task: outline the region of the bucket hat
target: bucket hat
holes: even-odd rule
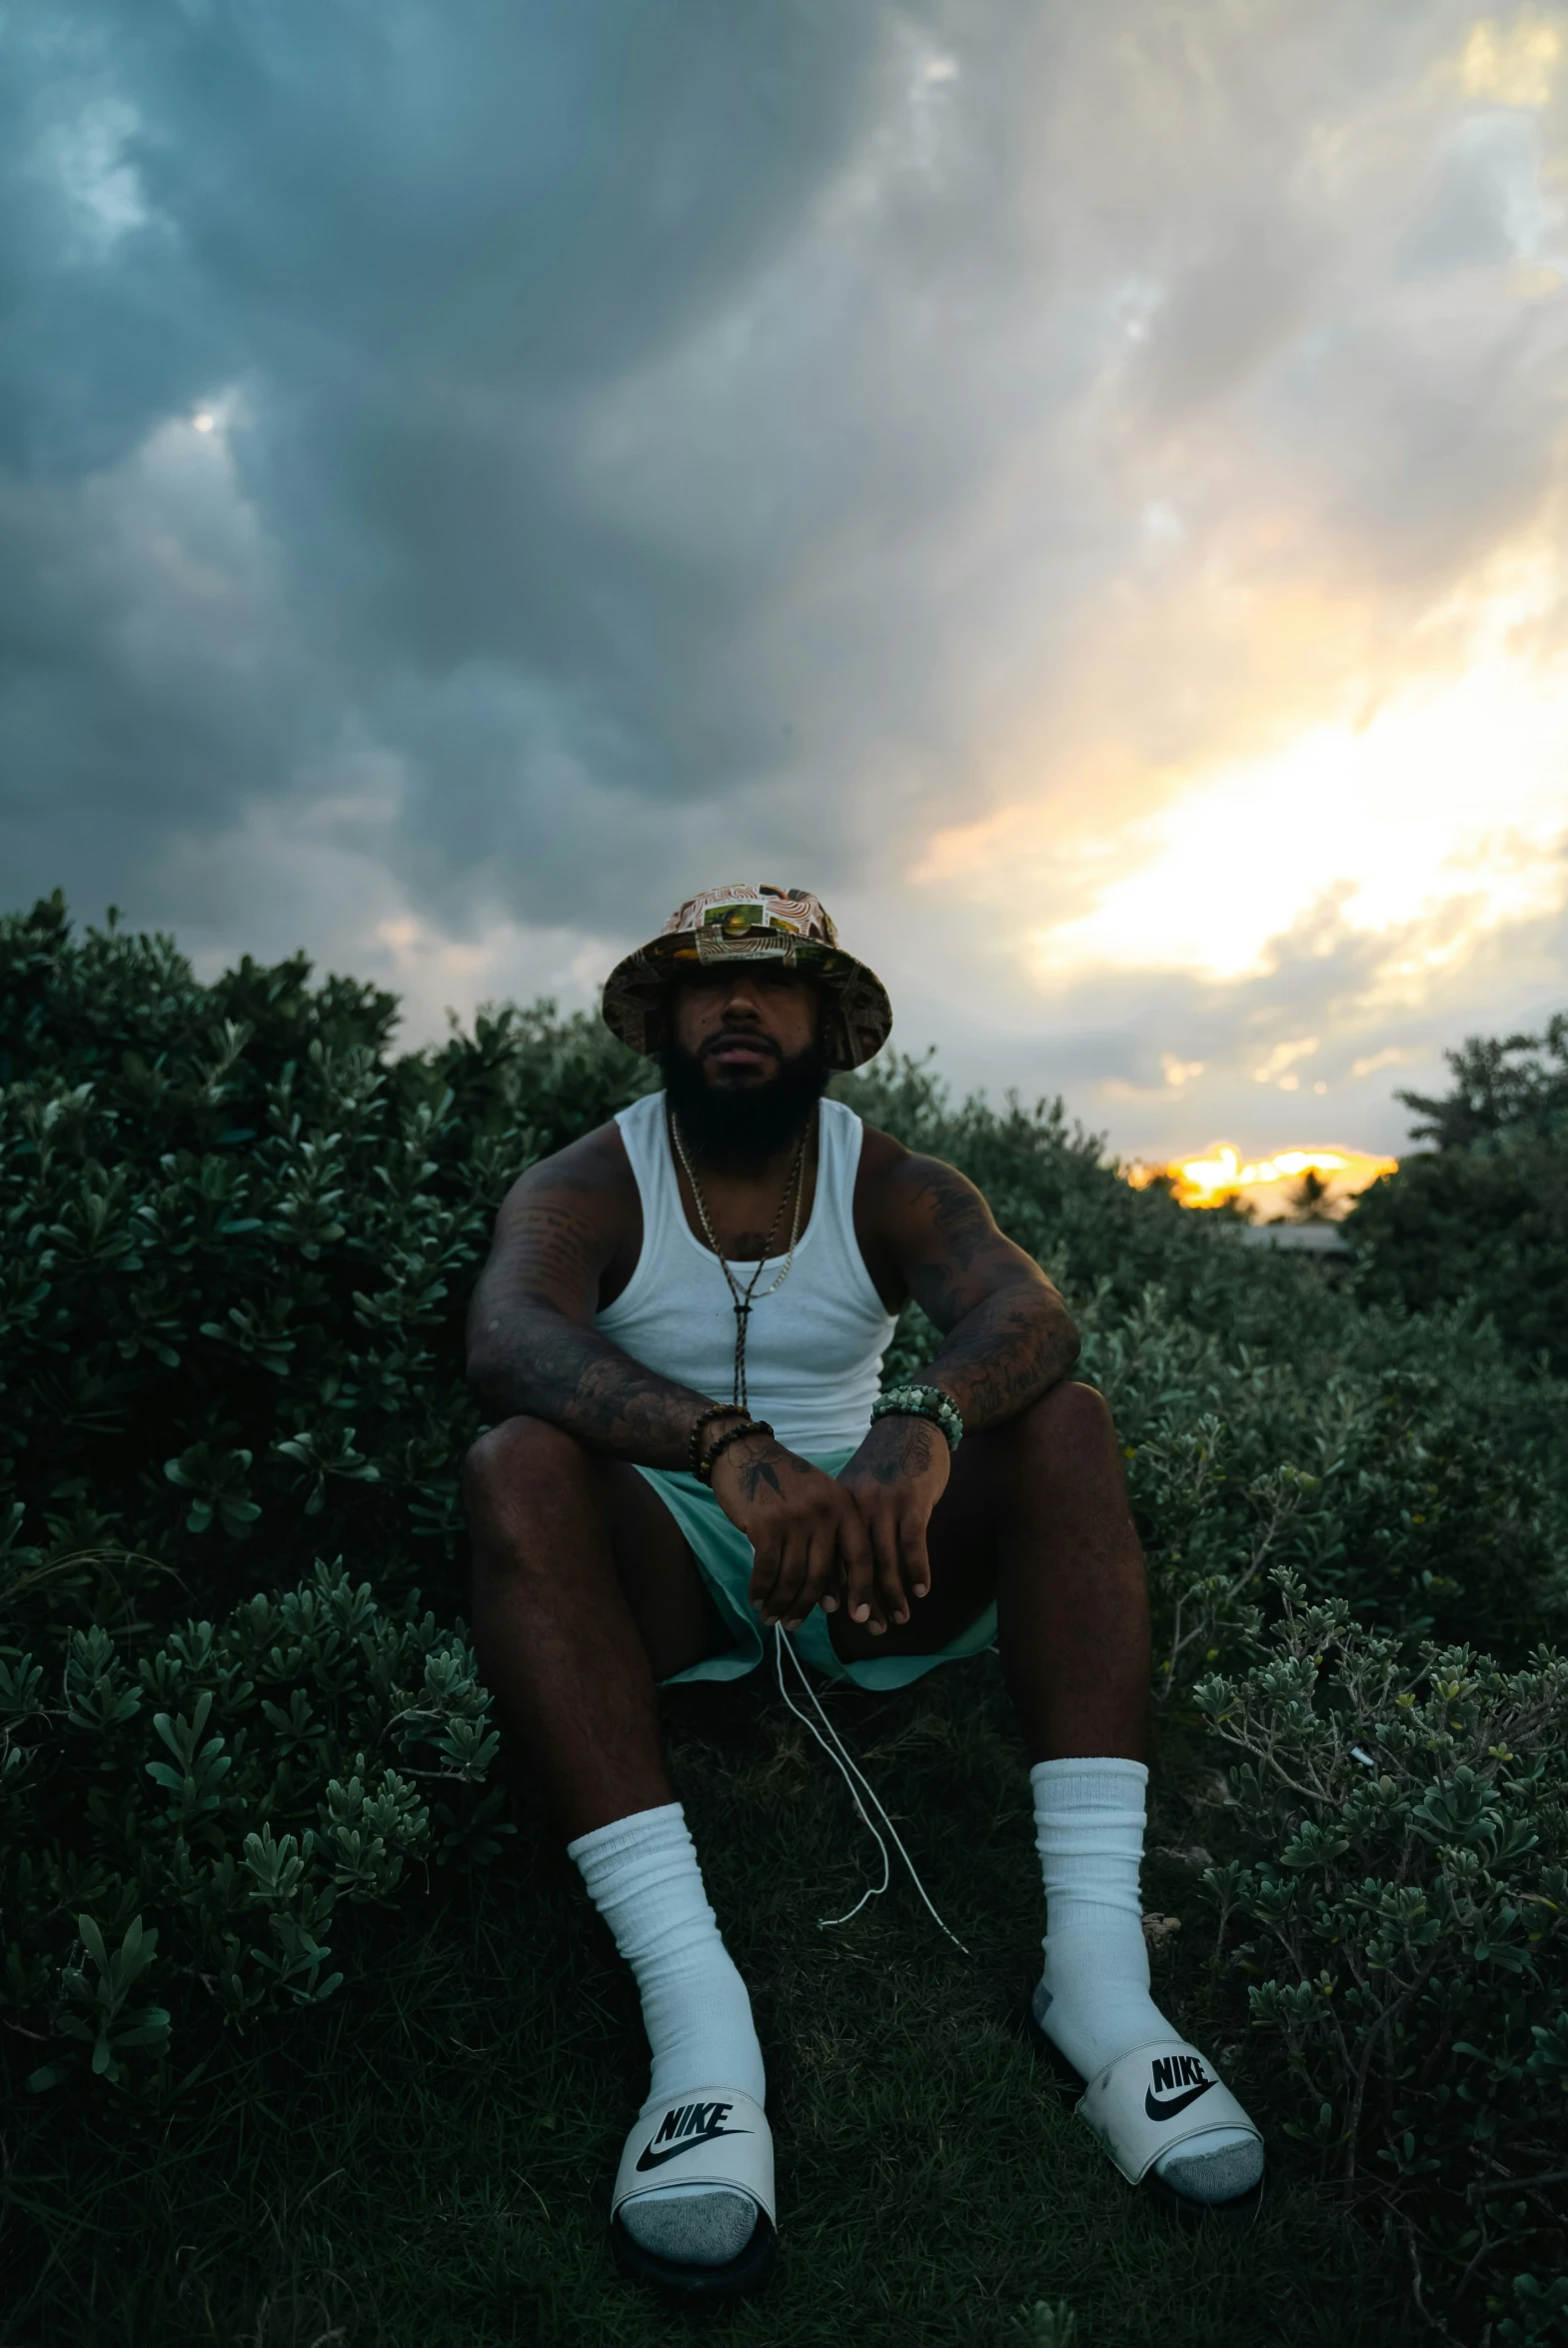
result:
[[[859,1067],[878,1051],[891,1031],[892,1015],[886,991],[872,970],[840,948],[834,925],[817,898],[808,892],[754,882],[703,891],[684,902],[665,924],[662,933],[619,963],[604,986],[603,1019],[618,1039],[640,1054],[655,1057],[665,1041],[664,1000],[671,982],[726,963],[775,961],[821,982],[829,1010],[824,1043],[829,1068],[846,1071]]]

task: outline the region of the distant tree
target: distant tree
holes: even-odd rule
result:
[[[1311,1223],[1329,1219],[1329,1185],[1316,1170],[1308,1169],[1288,1195],[1288,1220],[1295,1223]]]
[[[1363,1193],[1344,1228],[1359,1260],[1359,1286],[1371,1300],[1397,1300],[1416,1310],[1475,1296],[1511,1343],[1532,1354],[1546,1354],[1559,1371],[1568,1366],[1568,1014],[1557,1014],[1540,1035],[1469,1040],[1446,1057],[1456,1083],[1445,1097],[1398,1096],[1418,1117],[1412,1136],[1438,1146],[1405,1158],[1398,1171]]]
[[[1557,1013],[1539,1036],[1518,1034],[1502,1039],[1469,1038],[1459,1050],[1444,1054],[1455,1080],[1453,1092],[1437,1098],[1401,1091],[1396,1097],[1419,1116],[1411,1129],[1412,1139],[1432,1141],[1442,1152],[1471,1147],[1509,1132],[1568,1140],[1568,1013]]]

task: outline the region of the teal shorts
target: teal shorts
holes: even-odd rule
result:
[[[722,1510],[711,1489],[688,1472],[639,1467],[638,1472],[648,1480],[677,1521],[696,1558],[706,1584],[733,1645],[675,1674],[663,1684],[736,1678],[753,1671],[765,1658],[765,1628],[747,1598],[754,1558],[752,1545]],[[996,1635],[996,1607],[992,1601],[969,1627],[934,1653],[843,1661],[833,1649],[826,1616],[815,1606],[789,1637],[800,1658],[825,1674],[874,1691],[908,1684],[941,1662],[968,1657],[990,1646]],[[812,1464],[835,1477],[850,1459],[857,1445],[809,1455]]]

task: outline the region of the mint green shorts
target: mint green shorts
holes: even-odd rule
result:
[[[638,1467],[675,1518],[694,1553],[708,1589],[734,1643],[727,1651],[705,1658],[663,1683],[739,1678],[755,1669],[765,1656],[765,1628],[747,1598],[754,1560],[753,1546],[724,1513],[710,1488],[688,1472]],[[815,1606],[790,1638],[796,1654],[824,1674],[874,1691],[906,1685],[940,1663],[973,1655],[989,1646],[996,1637],[996,1607],[992,1601],[968,1628],[934,1653],[841,1661],[832,1645],[826,1616]],[[809,1455],[812,1464],[835,1477],[852,1456],[857,1445]]]

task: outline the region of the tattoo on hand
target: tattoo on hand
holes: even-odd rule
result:
[[[742,1463],[742,1474],[747,1500],[756,1501],[760,1486],[765,1483],[778,1495],[782,1497],[782,1486],[777,1472],[771,1460],[766,1458]]]
[[[929,1469],[933,1456],[934,1431],[928,1421],[911,1415],[908,1419],[887,1418],[877,1421],[878,1428],[895,1427],[896,1433],[890,1438],[885,1436],[875,1448],[884,1455],[874,1458],[871,1471],[877,1481],[887,1487],[912,1476],[919,1476]]]

